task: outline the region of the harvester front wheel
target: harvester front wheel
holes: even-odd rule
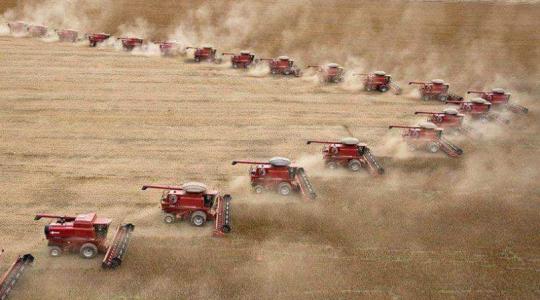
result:
[[[62,253],[62,249],[60,247],[56,246],[52,246],[50,247],[49,248],[49,255],[52,257],[59,257]]]
[[[388,91],[389,90],[388,86],[384,85],[382,85],[381,87],[380,85],[380,89],[379,87],[380,92],[384,93]]]
[[[229,233],[231,232],[231,228],[230,225],[223,225],[223,232],[225,233]]]
[[[165,214],[164,218],[163,219],[164,223],[169,224],[170,224],[174,223],[175,219],[176,219],[174,215],[172,214]]]
[[[253,189],[256,194],[260,194],[263,193],[264,189],[264,187],[260,185],[255,185]]]
[[[80,253],[83,258],[88,259],[94,258],[97,255],[98,251],[97,247],[94,244],[90,243],[85,243],[80,249]]]
[[[354,172],[358,172],[361,168],[361,164],[360,161],[356,160],[351,160],[348,164],[349,169]]]
[[[206,221],[206,215],[204,212],[200,211],[195,211],[191,216],[191,222],[193,226],[200,227],[204,225]]]
[[[429,101],[431,97],[428,95],[423,95],[422,98],[423,101]]]
[[[278,193],[283,196],[288,196],[291,192],[292,188],[290,184],[286,182],[283,182],[278,185]]]
[[[438,97],[441,102],[446,102],[448,100],[448,96],[443,94],[442,95],[438,95],[440,96]]]
[[[434,153],[438,152],[440,147],[439,148],[439,144],[435,143],[432,143],[428,144],[428,151],[432,153]]]

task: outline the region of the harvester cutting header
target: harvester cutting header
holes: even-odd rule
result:
[[[216,191],[209,191],[205,184],[197,182],[188,182],[180,186],[156,185],[144,185],[141,190],[152,189],[159,189],[164,191],[161,198],[161,207],[164,214],[163,221],[168,224],[172,224],[178,220],[189,220],[193,226],[199,227],[204,226],[207,221],[214,220],[214,236],[222,236],[226,233],[230,232],[232,228],[231,211],[231,203],[232,197],[227,194],[222,196]]]
[[[102,262],[102,268],[115,268],[121,265],[122,261],[127,249],[131,234],[134,229],[134,224],[124,224],[119,226],[114,236],[111,244],[107,246],[107,235],[111,220],[104,218],[98,218],[96,213],[88,213],[75,216],[54,215],[46,214],[37,214],[34,220],[39,220],[43,218],[57,219],[44,227],[45,236],[48,241],[49,253],[51,257],[58,257],[64,252],[79,252],[82,257],[88,259],[96,257],[98,253],[106,253]]]
[[[273,157],[268,162],[250,161],[233,161],[231,165],[242,164],[247,164],[254,165],[249,170],[251,185],[255,193],[261,193],[266,190],[272,190],[277,192],[283,196],[288,196],[294,191],[302,194],[303,198],[307,200],[314,200],[316,197],[316,193],[303,168],[295,166],[291,166],[291,162],[288,158],[280,157]]]
[[[380,175],[384,174],[384,169],[376,159],[366,144],[360,142],[357,138],[351,137],[341,139],[341,141],[319,141],[313,140],[307,141],[307,144],[317,143],[320,144],[325,144],[322,150],[323,158],[327,167],[331,169],[335,169],[339,167],[344,167],[354,172],[358,172],[362,168],[366,169],[373,175]]]
[[[34,257],[30,254],[26,254],[24,255],[18,256],[15,260],[7,270],[0,278],[0,300],[6,300],[16,283],[21,277],[27,267],[33,263]],[[3,256],[4,250],[2,249],[0,253],[0,258]]]

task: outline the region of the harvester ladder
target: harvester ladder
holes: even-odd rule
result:
[[[34,260],[34,257],[30,254],[26,254],[22,256],[19,256],[17,259],[0,279],[0,300],[6,299],[13,288],[15,284],[21,276],[25,269],[27,265],[31,264]]]
[[[390,82],[389,87],[390,85],[390,87],[393,91],[395,95],[398,95],[402,93],[402,90],[400,86],[393,82]]]
[[[312,200],[316,199],[316,193],[303,168],[298,168],[296,174],[302,194],[306,197]]]
[[[121,265],[123,257],[127,251],[131,233],[134,229],[134,224],[124,224],[119,226],[117,231],[114,237],[111,245],[108,249],[102,263],[102,268],[115,268]]]
[[[374,170],[380,175],[384,174],[384,169],[375,158],[374,156],[368,148],[366,147],[364,150],[364,155],[363,153],[364,158],[365,158],[370,166],[370,168]]]
[[[231,197],[223,197],[218,201],[215,224],[214,236],[222,236],[231,229]]]

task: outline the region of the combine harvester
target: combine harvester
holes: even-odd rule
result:
[[[7,23],[9,29],[11,34],[16,34],[20,35],[27,34],[28,32],[28,26],[25,22],[21,21],[16,21]]]
[[[57,35],[58,35],[59,41],[64,42],[69,42],[73,43],[78,41],[81,40],[86,39],[86,36],[79,38],[79,32],[75,30],[69,29],[64,29],[60,30],[55,30]]]
[[[440,128],[443,128],[445,133],[454,132],[461,132],[463,133],[469,131],[465,128],[463,123],[464,119],[464,114],[459,113],[458,109],[451,108],[447,108],[440,112],[434,112],[418,111],[413,114],[418,115],[428,115],[427,123],[428,121],[436,125]]]
[[[106,243],[108,230],[111,223],[111,219],[102,218],[98,218],[95,212],[94,213],[80,214],[74,217],[44,214],[37,214],[34,220],[39,220],[43,218],[56,219],[56,221],[45,226],[45,236],[48,241],[49,253],[51,257],[58,257],[64,252],[79,252],[82,257],[88,259],[96,257],[98,253],[106,253],[102,263],[102,268],[115,268],[121,265],[122,260],[126,253],[131,234],[134,229],[134,224],[124,224],[119,226],[113,239],[112,243],[107,247]]]
[[[306,69],[311,68],[315,68],[318,70],[318,74],[321,82],[326,83],[338,83],[343,81],[345,72],[343,67],[342,67],[336,63],[329,63],[323,66],[317,65],[310,65],[306,67]]]
[[[217,57],[217,49],[210,45],[205,45],[199,48],[195,47],[186,47],[185,50],[192,49],[194,49],[194,61],[198,63],[201,62],[212,62],[218,64],[222,63],[222,59]]]
[[[106,33],[90,33],[86,36],[88,36],[89,44],[90,47],[96,47],[97,45],[98,44],[103,42],[111,37],[111,35]]]
[[[286,56],[280,56],[276,59],[270,58],[263,58],[259,60],[264,61],[269,61],[270,74],[275,75],[287,75],[285,76],[293,75],[296,77],[300,77],[302,74],[301,69],[294,64],[294,60]]]
[[[26,254],[18,257],[11,265],[5,273],[0,278],[0,300],[6,300],[16,283],[20,278],[24,272],[27,267],[33,263],[34,257],[30,254]],[[2,257],[4,250],[2,249],[0,253],[0,258]]]
[[[503,88],[493,88],[490,92],[478,91],[468,91],[467,94],[478,94],[480,98],[488,101],[492,104],[493,108],[504,108],[514,113],[519,114],[528,114],[528,109],[522,106],[514,104],[509,103],[511,94],[506,92]]]
[[[255,165],[255,167],[252,166],[249,170],[251,185],[255,193],[261,193],[266,190],[272,190],[276,191],[283,196],[288,196],[293,191],[301,193],[305,200],[312,200],[316,199],[316,193],[303,168],[295,166],[291,166],[291,162],[288,158],[280,157],[274,157],[267,162],[245,161],[233,161],[231,165],[242,164],[246,164]]]
[[[347,137],[338,142],[336,141],[317,141],[311,140],[306,142],[308,145],[314,143],[325,144],[322,150],[323,157],[326,167],[333,169],[339,168],[339,166],[347,168],[353,172],[357,172],[362,168],[366,169],[373,175],[380,175],[384,174],[384,169],[375,158],[366,144],[360,143],[358,139],[353,137]]]
[[[164,190],[161,200],[161,207],[164,214],[163,221],[168,224],[172,224],[178,220],[189,220],[193,226],[200,227],[204,226],[207,221],[214,221],[215,228],[214,235],[220,237],[231,231],[231,203],[232,197],[228,194],[222,196],[216,191],[208,191],[205,184],[197,182],[189,182],[179,186],[153,185],[144,185],[141,190],[152,189],[159,189]]]
[[[177,55],[180,49],[178,42],[174,41],[154,41],[153,43],[159,46],[160,51],[163,56],[172,56]]]
[[[435,153],[441,150],[449,156],[452,157],[457,157],[463,154],[463,150],[453,144],[442,136],[443,129],[430,122],[422,122],[415,126],[399,126],[393,125],[389,126],[389,129],[396,128],[401,128],[405,129],[402,136],[411,151],[414,151],[418,149],[424,149],[431,153]]]
[[[392,90],[396,96],[397,95],[401,94],[402,90],[397,84],[392,81],[392,76],[383,71],[377,71],[367,74],[353,74],[356,76],[363,76],[365,77],[363,82],[364,86],[364,90],[369,92],[372,91],[378,91],[384,93],[390,90]]]
[[[141,47],[144,41],[143,39],[134,37],[122,37],[117,39],[120,40],[122,44],[123,49],[127,51],[131,51],[136,47]]]
[[[435,99],[439,100],[443,102],[448,101],[462,101],[463,97],[453,94],[449,93],[449,84],[445,83],[442,79],[434,79],[429,82],[419,82],[413,81],[409,82],[409,85],[413,84],[420,85],[419,89],[421,96],[422,100],[426,101],[430,100]]]
[[[46,36],[48,31],[48,27],[47,26],[39,25],[32,24],[27,27],[28,32],[29,36],[34,37],[40,38]]]
[[[491,112],[492,103],[482,98],[474,98],[468,101],[447,101],[447,103],[455,104],[459,105],[459,112],[466,115],[470,116],[473,120],[477,120],[483,123],[490,121],[495,121],[502,124],[508,124],[510,121],[504,118],[498,114]]]
[[[245,69],[253,65],[258,63],[260,61],[257,59],[255,59],[255,54],[250,51],[246,50],[244,50],[237,54],[229,52],[223,52],[222,55],[225,56],[231,56],[231,64],[233,68],[243,68]]]

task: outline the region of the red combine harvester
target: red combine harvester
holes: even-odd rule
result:
[[[253,190],[257,193],[261,193],[265,190],[274,190],[283,196],[287,196],[293,191],[301,193],[304,199],[309,200],[309,199],[313,200],[317,197],[313,187],[308,178],[303,168],[294,166],[290,166],[291,162],[289,159],[281,157],[274,157],[267,162],[245,161],[233,161],[231,165],[244,164],[257,165],[254,167],[252,166],[249,171],[251,183]]]
[[[56,32],[58,36],[60,41],[65,42],[76,42],[78,38],[78,31],[69,29],[65,29],[61,30],[57,30]]]
[[[415,112],[415,115],[427,115],[431,116],[426,120],[438,126],[436,127],[443,128],[447,132],[450,130],[458,130],[458,131],[462,130],[463,125],[464,115],[459,113],[458,109],[451,108],[447,108],[440,112],[429,112],[419,111]]]
[[[207,61],[208,62],[213,62],[217,64],[221,63],[221,59],[217,57],[217,49],[210,45],[206,45],[199,48],[193,47],[187,47],[184,49],[195,49],[194,54],[194,61],[197,62]]]
[[[492,103],[482,98],[474,98],[468,101],[447,101],[447,103],[458,104],[459,106],[459,112],[465,114],[469,116],[474,120],[478,120],[482,122],[487,122],[493,120],[503,124],[508,124],[509,120],[503,118],[499,115],[491,112]]]
[[[468,91],[467,94],[479,94],[479,98],[480,97],[488,101],[492,104],[493,108],[499,108],[503,107],[515,113],[522,114],[528,114],[528,109],[522,106],[514,104],[509,103],[510,98],[511,94],[506,92],[503,88],[495,88],[490,91],[492,92],[476,91]]]
[[[294,60],[291,59],[287,56],[280,56],[276,59],[268,58],[263,58],[259,60],[264,61],[269,61],[270,73],[274,75],[280,74],[283,75],[293,75],[297,77],[301,77],[301,70],[294,64]]]
[[[80,214],[74,217],[66,216],[43,214],[36,214],[35,221],[44,218],[56,219],[56,221],[45,226],[45,235],[48,241],[49,253],[51,257],[58,257],[64,252],[79,252],[82,257],[88,259],[96,257],[98,253],[106,253],[102,263],[102,268],[115,268],[121,265],[123,257],[126,253],[131,234],[134,229],[134,224],[124,224],[119,226],[111,244],[107,247],[106,243],[108,230],[111,223],[111,219],[102,218],[98,218],[95,213]]]
[[[142,190],[150,188],[164,190],[161,200],[161,207],[164,214],[164,223],[171,224],[178,220],[189,220],[193,226],[200,227],[204,225],[208,221],[214,221],[215,228],[214,232],[214,236],[221,236],[231,231],[231,203],[232,197],[226,193],[223,197],[216,191],[208,191],[206,185],[196,182],[189,182],[179,186],[149,185],[143,185]]]
[[[419,89],[421,94],[421,98],[426,101],[433,99],[437,99],[443,102],[448,101],[462,100],[464,98],[453,94],[449,93],[449,84],[445,83],[442,79],[434,79],[429,82],[409,82],[409,85],[413,84],[422,85]]]
[[[34,257],[30,254],[26,254],[18,257],[11,265],[5,273],[0,278],[0,300],[8,299],[7,298],[14,287],[16,283],[20,278],[27,267],[33,263]],[[0,258],[4,252],[3,248],[1,253],[0,251]]]
[[[110,38],[111,35],[110,34],[102,33],[89,33],[88,35],[89,43],[90,47],[96,47],[98,43],[101,43],[106,40]]]
[[[259,61],[255,59],[255,54],[249,51],[245,50],[243,50],[238,54],[227,52],[222,53],[222,55],[230,55],[231,57],[231,63],[233,68],[247,68],[253,64],[258,62]]]
[[[392,81],[392,76],[383,71],[377,71],[367,74],[353,74],[359,76],[365,76],[364,83],[364,89],[369,92],[372,91],[378,91],[383,93],[393,89],[394,94],[398,95],[401,94],[402,90],[397,84]]]
[[[343,67],[335,63],[330,63],[323,66],[317,65],[310,65],[306,67],[309,68],[317,68],[318,72],[321,82],[328,83],[338,83],[343,81],[344,77],[344,72],[345,74]]]
[[[415,126],[394,126],[396,125],[389,126],[389,129],[396,128],[400,128],[407,129],[403,132],[402,136],[411,151],[419,149],[426,149],[428,152],[435,153],[441,150],[447,154],[448,156],[455,157],[459,156],[463,154],[463,150],[453,144],[442,136],[443,129],[430,122],[422,122]]]
[[[336,169],[338,166],[345,167],[354,172],[358,172],[362,168],[366,169],[373,175],[380,175],[384,174],[384,169],[375,158],[366,144],[360,143],[358,139],[351,137],[344,138],[340,141],[307,141],[307,144],[317,143],[320,144],[325,144],[322,150],[324,162],[327,167],[331,169]]]
[[[47,34],[48,30],[49,29],[45,26],[41,25],[30,25],[26,28],[28,28],[28,32],[31,37],[43,37]]]
[[[172,56],[178,53],[179,48],[179,44],[175,41],[156,41],[152,43],[159,45],[160,51],[162,55],[167,56]]]
[[[129,51],[133,50],[135,47],[139,47],[143,45],[144,40],[140,38],[130,37],[123,37],[117,39],[121,40],[122,44],[124,50]]]
[[[28,26],[25,22],[19,21],[13,21],[15,22],[10,22],[7,24],[10,30],[10,33],[15,34],[24,34],[28,32]]]

